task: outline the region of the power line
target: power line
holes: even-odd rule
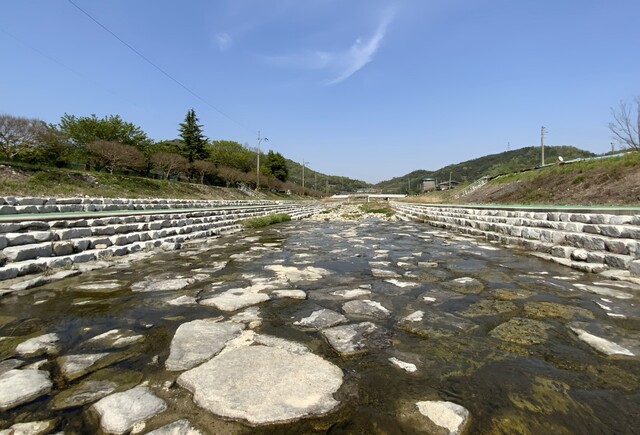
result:
[[[24,41],[13,34],[0,27],[0,31],[11,38],[45,58],[63,68],[97,86],[117,97],[142,110],[142,107],[135,102],[131,101],[109,88],[66,65],[60,61]]]
[[[115,38],[130,50],[168,78],[195,97],[218,113],[239,126],[249,131],[253,131],[247,127],[210,103],[205,99],[175,78],[136,49],[108,28],[71,0],[66,0],[72,5],[91,20]]]

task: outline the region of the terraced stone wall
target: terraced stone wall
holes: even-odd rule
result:
[[[276,213],[288,213],[293,220],[307,217],[322,209],[317,204],[309,203],[274,201],[211,201],[161,200],[114,200],[90,199],[10,198],[13,204],[0,206],[0,230],[0,281],[55,268],[69,267],[74,264],[125,255],[147,249],[157,248],[172,249],[184,241],[190,239],[216,236],[239,230],[241,220]],[[74,213],[72,218],[57,214],[63,210]],[[95,210],[96,206],[117,206],[115,208]],[[28,216],[26,207],[34,207]],[[57,207],[57,212],[52,212],[48,207]],[[50,215],[37,216],[41,213],[54,213]],[[62,206],[74,206],[73,211]],[[118,212],[110,216],[106,211]]]
[[[405,220],[415,220],[424,222],[435,227],[481,237],[507,245],[519,246],[535,253],[539,256],[582,271],[599,273],[609,269],[628,270],[631,276],[640,277],[640,215],[632,209],[613,209],[603,213],[591,210],[547,208],[527,209],[489,207],[443,206],[394,202],[392,205],[398,217]]]

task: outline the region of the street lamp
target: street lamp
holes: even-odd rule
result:
[[[269,141],[269,139],[265,137],[261,137],[260,132],[259,130],[257,139],[258,143],[257,150],[257,159],[256,186],[256,190],[259,190],[259,183],[260,163],[260,146],[261,142],[265,142]]]

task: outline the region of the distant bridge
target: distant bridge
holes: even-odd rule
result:
[[[392,199],[403,198],[407,196],[406,194],[396,194],[374,193],[356,193],[352,194],[336,194],[331,196],[331,199],[345,199],[348,201],[361,201],[365,200],[368,202],[372,199],[376,199],[387,200]]]

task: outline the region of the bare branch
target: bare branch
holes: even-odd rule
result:
[[[635,99],[636,109],[636,116],[632,116],[632,107],[622,100],[616,108],[611,108],[611,113],[613,118],[613,122],[609,123],[609,129],[613,134],[613,138],[625,147],[631,149],[640,150],[640,97]]]

